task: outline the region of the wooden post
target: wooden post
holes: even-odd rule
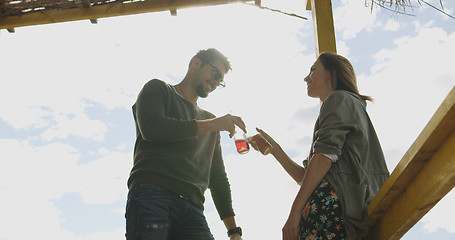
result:
[[[314,29],[315,44],[316,56],[325,51],[336,52],[336,46],[334,25],[331,0],[307,0],[306,9],[311,10],[312,14]]]

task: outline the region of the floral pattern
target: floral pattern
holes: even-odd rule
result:
[[[300,240],[348,240],[344,222],[340,203],[338,197],[333,188],[324,178],[318,187],[317,187],[308,200],[304,208],[299,226],[299,232]]]

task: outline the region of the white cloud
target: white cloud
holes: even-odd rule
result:
[[[77,179],[74,170],[77,169],[77,161],[80,156],[79,151],[70,145],[59,143],[54,143],[44,146],[38,147],[32,146],[28,141],[20,141],[9,139],[0,139],[0,147],[2,154],[1,168],[0,169],[3,180],[0,182],[2,189],[14,192],[26,198],[29,194],[38,196],[44,199],[58,198],[65,192],[74,189],[69,183],[68,179]],[[30,188],[27,192],[21,193],[23,188]]]
[[[41,137],[45,140],[50,141],[56,138],[60,139],[64,139],[71,135],[81,137],[90,138],[95,141],[100,141],[104,140],[104,135],[107,131],[106,124],[98,120],[91,120],[84,114],[83,114],[71,119],[69,119],[67,115],[65,116],[59,115],[54,118],[57,122],[57,124],[48,128],[42,133]]]
[[[58,239],[75,239],[74,233],[68,233],[62,229],[61,222],[62,211],[57,208],[52,202],[67,193],[80,192],[85,203],[109,204],[126,198],[126,179],[131,166],[131,153],[124,154],[115,152],[93,161],[86,165],[78,166],[77,162],[80,157],[80,152],[70,145],[59,143],[53,143],[39,147],[32,146],[29,142],[9,139],[0,139],[0,150],[3,159],[0,163],[0,195],[5,196],[0,207],[3,216],[0,220],[2,227],[1,237],[8,239],[23,239],[43,238]],[[23,231],[23,219],[34,223],[27,226],[28,231]]]
[[[42,199],[56,199],[61,197],[64,193],[81,192],[83,196],[84,202],[89,203],[109,204],[125,197],[126,186],[126,182],[132,162],[131,159],[132,153],[107,152],[100,158],[94,159],[89,163],[82,165],[77,165],[81,155],[79,151],[70,145],[59,143],[53,143],[40,147],[33,146],[27,141],[20,141],[8,139],[0,139],[0,149],[2,153],[2,159],[9,159],[1,162],[0,175],[1,181],[0,186],[0,190],[5,191],[12,191],[19,193],[28,195],[34,193]],[[99,194],[89,194],[94,189],[98,189]],[[23,188],[30,188],[28,192],[21,193]]]
[[[396,47],[393,49],[381,50],[374,56],[377,64],[372,67],[373,74],[365,79],[360,80],[365,84],[363,88],[377,99],[376,103],[369,105],[377,125],[378,131],[381,136],[385,149],[393,149],[399,146],[409,147],[453,86],[455,79],[455,73],[451,63],[450,56],[443,53],[455,51],[455,46],[451,43],[455,42],[455,33],[449,34],[439,28],[429,28],[424,26],[419,29],[419,34],[415,36],[406,36],[395,41]],[[398,134],[388,134],[394,131]],[[432,113],[430,115],[421,113]]]
[[[386,24],[385,29],[385,30],[390,31],[397,31],[400,27],[400,23],[398,21],[391,19],[389,19]]]
[[[98,153],[102,155],[106,155],[110,153],[110,150],[104,147],[103,147],[99,149],[98,152]]]
[[[117,145],[117,150],[122,151],[124,151],[127,147],[127,145],[126,144],[122,144],[118,146]]]
[[[346,41],[337,41],[337,53],[342,55],[349,59],[351,59],[350,56],[351,53],[349,47],[347,45]]]
[[[82,196],[84,203],[97,204],[110,204],[122,199],[126,199],[127,190],[126,185],[127,179],[132,166],[132,156],[131,152],[127,153],[112,152],[107,155],[79,167],[79,171],[80,177],[78,181],[81,187],[78,191]]]
[[[67,239],[67,235],[64,231],[59,231],[60,227],[59,217],[61,213],[48,199],[59,198],[64,192],[72,187],[66,184],[66,179],[74,177],[73,173],[79,153],[75,149],[70,146],[58,143],[42,147],[33,147],[27,142],[21,142],[14,140],[10,140],[0,139],[0,150],[3,159],[0,163],[0,195],[4,197],[0,206],[0,211],[3,217],[0,220],[2,227],[2,238],[10,239],[27,238],[38,238]],[[24,219],[33,224],[28,224],[27,231],[23,231]]]
[[[364,30],[370,31],[375,28],[379,24],[376,17],[377,13],[364,5],[364,4],[357,1],[341,0],[341,7],[334,7],[333,12],[335,28],[337,32],[341,32],[341,37],[343,40],[347,40],[355,38],[357,34]]]
[[[85,112],[86,108],[90,106],[84,98],[83,92],[83,88],[77,88],[70,83],[54,82],[55,78],[49,79],[45,78],[41,81],[31,81],[27,74],[37,74],[23,71],[20,74],[14,75],[14,79],[8,79],[12,82],[5,88],[0,89],[1,102],[0,106],[2,110],[0,113],[0,118],[16,129],[35,129],[44,130],[41,137],[45,140],[49,141],[55,138],[65,138],[70,135],[91,138],[95,140],[102,140],[106,131],[106,126],[101,121],[90,119]]]
[[[86,111],[96,103],[109,109],[121,107],[129,109],[134,101],[133,95],[142,83],[130,79],[137,79],[136,75],[142,75],[141,79],[145,79],[144,74],[147,68],[143,67],[141,72],[130,66],[144,62],[139,59],[132,61],[132,53],[127,51],[118,51],[114,44],[115,40],[108,39],[94,29],[81,22],[75,22],[68,25],[76,29],[83,28],[66,34],[54,34],[54,31],[64,31],[65,24],[50,25],[46,28],[39,29],[41,34],[37,36],[35,29],[25,29],[19,34],[2,35],[2,58],[0,63],[8,68],[8,72],[15,73],[2,76],[2,88],[0,88],[0,118],[16,129],[46,129],[42,136],[46,140],[51,140],[55,138],[65,138],[70,135],[100,140],[104,138],[106,126],[98,120],[88,117]],[[19,44],[21,48],[8,48],[4,46]],[[75,39],[79,39],[77,45],[67,46]],[[92,38],[82,38],[77,34],[90,35]],[[97,35],[101,39],[97,41],[90,40]],[[56,50],[49,53],[49,49],[65,49],[64,51]],[[132,71],[124,71],[130,67]]]

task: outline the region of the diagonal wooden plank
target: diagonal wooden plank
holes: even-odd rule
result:
[[[398,239],[414,225],[422,217],[444,196],[455,186],[455,86],[443,102],[424,129],[404,156],[384,185],[370,204],[368,208],[370,233],[369,239]]]
[[[400,195],[396,199],[370,229],[368,239],[399,239],[414,225],[454,187],[455,183],[455,132],[425,166]]]

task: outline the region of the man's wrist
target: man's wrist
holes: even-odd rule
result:
[[[213,131],[214,127],[213,119],[205,119],[203,120],[196,120],[196,122],[198,130],[198,134],[201,134]]]
[[[242,231],[241,227],[235,227],[237,228],[229,229],[227,232],[228,237],[229,237],[233,234],[240,234],[238,235],[242,236]]]

